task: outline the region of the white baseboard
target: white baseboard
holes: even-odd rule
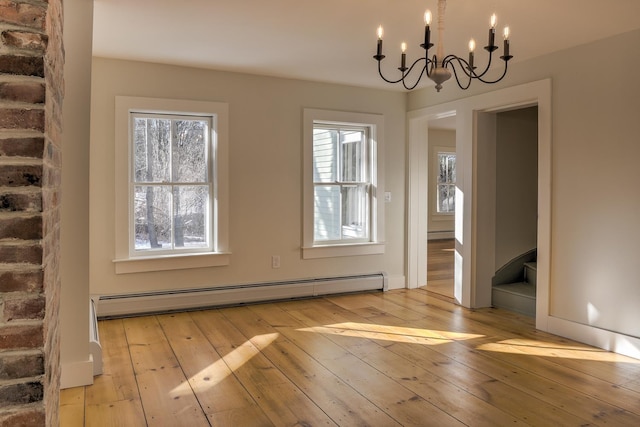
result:
[[[70,363],[62,363],[61,368],[60,388],[63,389],[83,386],[92,385],[94,376],[93,358],[89,354],[89,360]]]
[[[407,287],[406,281],[406,277],[404,276],[392,276],[394,277],[389,277],[388,282],[388,288],[389,290],[394,289],[403,289]]]
[[[380,289],[385,290],[389,289],[389,282],[385,273],[370,274],[340,277],[303,279],[279,282],[233,285],[205,288],[151,292],[137,294],[105,295],[98,296],[96,311],[99,318],[124,316],[222,306],[255,302],[310,297],[339,293],[354,292]]]
[[[568,338],[609,351],[638,359],[640,359],[640,339],[630,336],[578,323],[555,317],[548,316],[547,321],[547,332],[562,336]]]

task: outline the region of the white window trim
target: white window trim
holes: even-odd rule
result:
[[[445,220],[449,221],[453,219],[455,215],[455,212],[438,212],[438,203],[437,199],[438,195],[438,190],[439,154],[452,154],[456,155],[456,169],[457,167],[457,157],[455,147],[434,147],[433,154],[433,171],[432,182],[434,183],[433,192],[433,201],[431,211],[433,220],[440,221]]]
[[[228,265],[230,261],[229,243],[228,186],[228,104],[216,102],[164,99],[117,96],[115,100],[115,226],[115,269],[117,274],[207,267]],[[213,201],[212,222],[214,233],[213,251],[169,255],[163,254],[131,257],[129,253],[130,235],[130,223],[129,206],[130,202],[129,183],[131,167],[130,128],[130,112],[148,113],[160,112],[171,114],[189,114],[215,117],[216,131],[214,159],[216,175],[213,179],[215,197]]]
[[[383,139],[384,131],[384,121],[383,116],[378,114],[356,113],[314,109],[304,109],[303,114],[303,228],[302,259],[308,259],[349,256],[383,254],[385,250],[384,235],[384,145]],[[314,122],[341,123],[369,127],[370,131],[372,157],[371,172],[372,176],[370,242],[314,244],[314,206],[313,159],[313,132]]]

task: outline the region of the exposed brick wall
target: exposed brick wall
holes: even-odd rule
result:
[[[62,0],[0,0],[0,426],[57,426],[59,422],[60,353],[58,323],[60,288],[59,260],[62,117],[64,51],[62,44]]]

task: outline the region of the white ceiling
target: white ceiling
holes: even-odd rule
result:
[[[407,58],[417,58],[424,33],[423,14],[428,7],[436,15],[438,0],[94,0],[94,56],[137,60],[282,77],[400,90],[398,86],[385,85],[378,76],[374,56],[376,45],[376,27],[382,23],[385,31],[383,68],[390,73],[396,72],[400,59],[400,43],[405,40],[408,45]],[[446,14],[445,51],[466,57],[468,39],[472,37],[483,47],[486,43],[490,15],[495,12],[498,17],[498,36],[504,24],[511,28],[511,52],[515,57],[513,61],[519,61],[640,28],[640,0],[448,0]],[[596,51],[592,65],[597,66]],[[478,63],[482,55],[477,51]]]

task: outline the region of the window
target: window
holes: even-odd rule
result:
[[[382,120],[380,116],[368,114],[344,113],[316,110],[305,110],[305,192],[303,258],[382,253],[384,248],[382,242],[383,229],[382,224],[383,206],[376,194],[381,194],[381,170],[379,166]]]
[[[368,128],[343,125],[317,123],[313,129],[313,168],[314,190],[314,243],[326,242],[369,241],[370,231],[370,193],[371,189],[370,176],[370,162],[368,150]]]
[[[125,97],[116,97],[116,260],[116,273],[125,273],[229,265],[228,240],[228,190],[227,105],[221,103]]]
[[[210,163],[210,130],[212,126],[211,117],[140,113],[131,113],[132,163],[133,168],[130,192],[132,198],[130,220],[134,225],[131,246],[134,255],[148,255],[154,252],[171,253],[202,251],[211,251],[212,233],[210,223],[213,189],[211,178],[214,172]]]
[[[449,152],[437,152],[437,160],[438,164],[437,171],[436,212],[440,214],[453,214],[455,211],[455,193],[456,171],[456,154]]]

